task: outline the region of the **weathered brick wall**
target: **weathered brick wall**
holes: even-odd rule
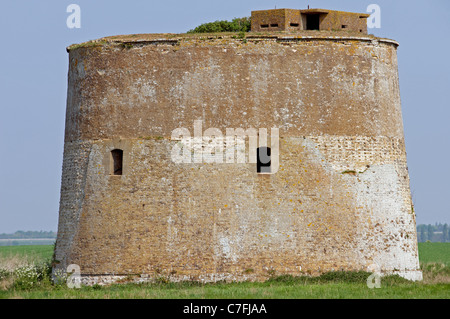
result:
[[[320,37],[306,39],[300,36],[238,39],[225,36],[198,38],[175,38],[170,45],[159,35],[149,39],[135,39],[124,47],[117,38],[70,49],[69,86],[59,229],[55,255],[61,269],[72,263],[79,264],[83,275],[172,274],[172,278],[212,280],[229,279],[265,279],[271,272],[297,274],[301,272],[317,273],[333,269],[358,270],[376,264],[385,272],[396,272],[413,279],[420,279],[414,216],[411,202],[400,103],[395,42],[376,38],[336,38],[325,34]],[[225,133],[227,128],[280,128],[280,168],[275,175],[257,175],[255,164],[220,164],[216,163],[178,164],[171,161],[171,151],[178,141],[170,138],[175,128],[185,127],[193,134],[193,120],[202,120],[203,129],[214,127]],[[116,148],[124,149],[123,176],[110,176],[110,151]]]
[[[359,32],[363,34],[367,34],[367,18],[360,18],[360,16],[366,16],[363,14],[349,12],[335,11],[329,11],[329,13],[321,16],[320,26],[320,30],[326,30],[330,31],[335,30],[335,31],[340,30]]]
[[[293,30],[291,31],[299,30],[303,30],[303,27],[301,17],[300,10],[290,9],[274,9],[272,10],[268,10],[252,11],[251,20],[251,30],[254,32],[272,31]],[[296,23],[300,26],[296,27],[291,27],[289,23]],[[273,24],[277,24],[278,26],[273,26]],[[261,27],[266,26],[268,27]]]
[[[252,11],[251,20],[251,32],[258,32],[291,31],[292,32],[310,29],[307,25],[307,16],[312,15],[317,16],[319,20],[320,30],[325,31],[342,31],[355,32],[363,34],[367,34],[367,20],[368,14],[329,10],[317,9],[298,10],[294,9],[273,9],[267,10]],[[291,26],[292,22],[296,26]]]

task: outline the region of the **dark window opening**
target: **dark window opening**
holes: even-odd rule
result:
[[[278,27],[278,24],[272,24],[269,26],[274,27]]]
[[[306,30],[319,30],[320,18],[319,20],[320,16],[319,14],[310,14],[306,15]]]
[[[342,25],[342,29],[344,29],[348,27],[348,25]]]
[[[262,23],[261,28],[267,28],[270,26],[267,24],[263,24]]]
[[[271,149],[268,147],[259,147],[257,150],[257,173],[271,173]]]
[[[358,31],[363,32],[363,30],[361,29]]]
[[[112,175],[122,175],[123,161],[123,150],[117,149],[116,149],[112,151],[111,152],[113,162],[113,166]]]
[[[293,27],[299,27],[299,23],[290,23],[290,26]]]

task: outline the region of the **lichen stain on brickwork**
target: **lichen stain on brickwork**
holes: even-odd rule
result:
[[[410,279],[420,279],[414,216],[412,211],[401,115],[395,41],[366,36],[345,36],[323,33],[310,38],[300,33],[289,38],[285,35],[253,36],[245,40],[223,35],[207,38],[162,36],[145,39],[138,37],[125,49],[117,37],[92,45],[72,47],[69,51],[69,80],[59,226],[55,256],[61,269],[72,263],[80,265],[82,274],[89,277],[104,276],[112,280],[114,276],[168,274],[172,280],[263,280],[273,273],[299,274],[303,272],[315,274],[331,270],[365,270],[376,262],[384,273],[397,272]],[[280,128],[280,169],[275,175],[258,175],[255,164],[218,164],[206,163],[176,164],[171,159],[171,151],[178,140],[170,139],[173,129],[184,127],[193,133],[194,120],[202,120],[203,129],[214,127],[225,133],[227,128]],[[112,149],[123,149],[123,175],[110,175]]]

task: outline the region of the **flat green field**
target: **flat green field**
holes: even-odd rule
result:
[[[443,263],[450,267],[450,243],[437,243],[428,242],[424,243],[418,243],[419,251],[419,259],[421,263]]]
[[[281,299],[307,299],[311,298],[342,299],[446,299],[450,299],[450,243],[419,243],[419,256],[424,277],[423,282],[411,282],[397,276],[381,277],[381,288],[368,288],[367,279],[370,273],[364,272],[340,272],[328,273],[318,277],[300,276],[302,277],[280,276],[261,283],[250,282],[202,284],[194,282],[171,283],[161,278],[154,283],[136,284],[120,284],[105,286],[96,285],[77,289],[70,289],[65,285],[56,286],[50,282],[49,277],[42,275],[34,285],[19,285],[12,275],[3,277],[3,283],[0,287],[0,298],[83,299],[145,298],[160,299]],[[0,276],[1,266],[6,260],[22,259],[36,263],[49,262],[53,253],[53,246],[7,246],[0,248]]]
[[[50,261],[53,254],[53,245],[38,245],[28,246],[0,246],[0,260],[10,259],[16,257],[25,259],[28,261],[35,262],[40,263],[38,262]]]

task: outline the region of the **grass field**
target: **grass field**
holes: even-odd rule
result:
[[[13,258],[19,258],[29,262],[34,262],[38,263],[48,261],[50,261],[53,254],[53,245],[34,245],[32,246],[0,246],[0,260],[7,260]]]
[[[450,267],[450,243],[440,243],[427,242],[418,244],[419,250],[419,258],[421,263],[443,263]]]
[[[26,264],[37,264],[49,262],[53,253],[53,246],[12,246],[0,247],[0,280],[2,284],[0,288],[0,298],[39,298],[43,299],[58,298],[70,299],[74,298],[105,299],[125,298],[188,299],[280,299],[284,298],[293,299],[303,298],[354,299],[398,298],[407,299],[415,298],[424,299],[450,299],[450,243],[419,243],[419,256],[424,276],[423,282],[411,282],[397,276],[382,277],[381,282],[381,288],[370,289],[367,285],[367,277],[371,274],[364,272],[339,272],[329,273],[314,278],[305,276],[299,277],[286,276],[276,277],[266,282],[260,283],[253,282],[202,284],[193,282],[171,283],[160,281],[155,283],[135,284],[127,284],[104,286],[95,285],[78,289],[70,289],[63,285],[53,285],[45,275],[33,277],[36,283],[30,286],[22,283],[12,275],[1,275],[1,268],[16,267]],[[43,267],[39,271],[49,274],[49,268]]]

